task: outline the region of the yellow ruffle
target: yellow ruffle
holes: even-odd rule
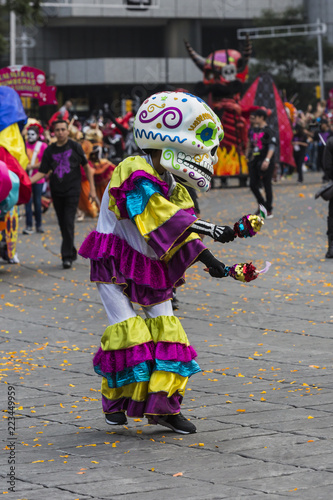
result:
[[[103,396],[110,400],[116,400],[125,397],[139,402],[147,400],[148,390],[148,386],[149,382],[135,382],[118,388],[112,389],[108,387],[107,379],[103,377],[101,385],[101,391]]]
[[[142,213],[135,216],[134,219],[136,225],[141,235],[147,240],[149,240],[149,234],[161,226],[175,215],[181,209],[172,203],[171,203],[158,193],[154,193],[150,198],[145,208]],[[193,222],[195,222],[194,218]]]
[[[170,202],[182,209],[188,209],[194,207],[194,205],[192,199],[189,194],[186,188],[182,185],[178,183],[177,183],[170,197]]]
[[[190,344],[186,334],[177,316],[159,316],[156,318],[149,318],[145,320],[147,326],[153,340],[155,344],[162,341],[165,342],[175,342],[184,344],[188,347]]]
[[[144,319],[139,316],[136,316],[110,326],[106,328],[101,340],[101,348],[105,351],[124,349],[147,342],[152,340],[151,334],[146,324]]]
[[[180,395],[184,396],[188,378],[171,372],[157,371],[152,374],[149,382],[143,382],[133,383],[114,389],[109,388],[106,378],[102,377],[101,392],[103,396],[110,400],[117,400],[124,397],[126,398],[130,398],[134,401],[146,401],[149,393],[166,392],[168,397],[170,397],[178,391]]]
[[[186,385],[188,381],[188,377],[182,377],[181,375],[170,372],[159,371],[155,371],[152,375],[149,382],[148,391],[150,393],[156,393],[162,391],[168,393],[166,397],[171,397],[177,390],[184,397]]]

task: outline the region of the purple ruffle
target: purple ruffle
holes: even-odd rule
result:
[[[156,393],[150,393],[148,396],[144,412],[145,414],[158,415],[176,414],[180,412],[180,408],[182,397],[178,392],[174,393],[171,397],[167,397],[167,394],[164,392],[160,392]],[[151,423],[157,423],[155,418],[155,422]]]
[[[182,400],[182,396],[177,392],[168,398],[165,392],[149,393],[147,400],[141,402],[132,400],[131,398],[120,398],[116,400],[109,400],[102,394],[102,405],[104,413],[112,413],[122,411],[126,411],[128,416],[142,418],[145,414],[149,414],[150,418],[152,418],[152,423],[157,423],[157,415],[176,414],[180,412],[180,407]]]
[[[199,218],[198,217],[195,211],[194,207],[189,207],[191,208],[183,209],[183,210],[187,212],[189,214],[195,217],[195,218]]]
[[[191,361],[198,356],[195,350],[191,345],[189,346],[180,343],[168,342],[157,342],[155,350],[155,358],[165,361],[180,361],[186,363]]]
[[[194,239],[183,245],[173,256],[168,263],[168,270],[169,278],[171,282],[175,283],[175,286],[179,286],[178,280],[182,277],[179,271],[181,269],[183,274],[189,266],[190,267],[196,260],[202,251],[203,251],[207,248],[200,239]]]
[[[197,219],[183,210],[180,210],[161,226],[157,228],[149,234],[150,239],[149,241],[149,245],[156,253],[160,258],[171,249],[185,240],[188,236],[187,230]]]
[[[92,281],[107,281],[111,282],[111,280],[99,279],[101,273],[105,278],[105,274],[111,277],[117,276],[123,278],[131,280],[140,285],[145,285],[157,289],[167,289],[173,286],[173,283],[169,280],[167,267],[164,263],[158,260],[152,260],[134,249],[124,240],[115,235],[111,234],[100,233],[96,231],[92,231],[84,240],[78,252],[82,257],[91,259],[92,263]],[[97,265],[96,261],[101,261]]]
[[[158,179],[154,176],[148,173],[143,170],[136,170],[118,187],[112,187],[108,192],[114,197],[117,206],[119,210],[121,218],[129,218],[127,211],[126,204],[126,194],[131,191],[137,188],[135,182],[138,178],[142,179],[143,177],[150,180],[159,186],[161,190],[161,194],[167,199],[169,199],[168,195],[169,187],[167,183]]]
[[[137,284],[133,281],[127,279],[118,272],[115,264],[111,258],[108,263],[106,263],[99,261],[91,261],[91,269],[90,280],[93,282],[117,284],[122,287],[124,294],[134,303],[144,306],[148,306],[158,304],[171,299],[173,295],[173,286],[163,290],[158,290],[148,286]],[[174,286],[181,286],[185,281],[184,279],[180,279]]]
[[[111,400],[107,399],[103,394],[102,396],[102,406],[104,413],[113,413],[121,411],[127,411],[127,415],[130,417],[135,417],[140,418],[144,417],[144,413],[146,401],[138,402],[140,401],[135,401],[129,398],[122,398],[115,400]]]
[[[155,358],[165,361],[179,361],[185,363],[189,362],[196,358],[197,354],[194,348],[180,343],[166,342],[159,342],[155,345],[153,341],[145,343],[128,348],[111,351],[105,351],[100,347],[95,355],[93,359],[93,365],[96,366],[98,365],[103,373],[115,373],[124,370],[129,367],[133,367],[145,361],[154,361]]]
[[[125,349],[121,349],[113,351],[105,351],[100,347],[93,359],[93,366],[99,365],[102,372],[105,373],[114,373],[125,370],[126,368],[133,367],[145,361],[154,361],[155,346],[153,341],[148,342]]]

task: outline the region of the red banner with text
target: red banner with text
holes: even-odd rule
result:
[[[17,66],[7,67],[0,69],[0,86],[7,86],[15,89],[21,97],[28,97],[38,99],[40,106],[45,105],[57,105],[56,92],[56,86],[47,86],[45,74],[42,70],[27,66]]]

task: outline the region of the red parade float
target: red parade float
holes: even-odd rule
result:
[[[198,87],[195,93],[206,97],[209,106],[214,110],[221,120],[224,130],[224,138],[218,151],[219,160],[215,167],[215,176],[224,179],[228,177],[238,177],[241,185],[245,185],[248,174],[248,168],[245,154],[248,126],[240,101],[244,83],[248,77],[248,63],[252,50],[251,44],[248,38],[242,53],[233,49],[228,49],[215,51],[205,58],[199,54],[185,40],[185,44],[190,56],[199,69],[203,71],[203,82]]]

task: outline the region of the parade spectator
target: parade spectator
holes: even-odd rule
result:
[[[77,257],[77,252],[74,243],[74,224],[76,211],[78,206],[81,188],[81,174],[80,165],[82,165],[90,184],[90,196],[93,201],[96,201],[96,192],[93,180],[93,174],[86,157],[82,149],[81,145],[70,139],[69,138],[68,123],[62,119],[54,123],[54,131],[57,141],[45,150],[39,172],[34,175],[31,179],[32,184],[37,182],[48,174],[50,174],[50,185],[53,202],[62,236],[61,253],[64,270],[72,267],[72,263]]]
[[[68,101],[66,101],[64,105],[60,107],[60,108],[57,112],[52,115],[48,123],[49,126],[52,130],[56,121],[60,120],[64,120],[69,123],[70,115],[70,111],[72,107],[72,103],[69,99]]]
[[[328,140],[324,150],[323,160],[323,164],[324,170],[326,176],[328,180],[333,180],[333,135]],[[328,248],[327,252],[325,256],[327,258],[333,258],[333,198],[329,200],[328,207],[327,228],[328,244]]]
[[[323,155],[325,146],[327,141],[331,134],[331,133],[328,122],[326,119],[321,119],[320,123],[319,124],[319,128],[316,132],[314,136],[314,141],[317,142],[317,160],[316,169],[318,172],[323,170]]]
[[[83,130],[85,139],[89,141],[93,144],[98,144],[102,145],[103,143],[103,134],[101,130],[100,131],[99,126],[96,119],[95,118],[90,121],[89,126],[84,128]]]
[[[273,131],[266,123],[267,113],[264,109],[253,110],[254,122],[254,129],[250,146],[250,155],[251,159],[249,164],[250,187],[259,205],[263,205],[267,211],[267,218],[273,218],[273,207],[272,203],[273,199],[272,183],[272,179],[274,171],[274,156],[277,140]],[[260,191],[261,184],[264,187],[266,198],[265,200]]]
[[[293,143],[293,150],[296,167],[298,175],[298,183],[303,183],[303,166],[307,145],[307,137],[304,131],[304,129],[300,124],[296,124],[294,131],[292,145]]]
[[[26,169],[30,177],[37,173],[40,166],[44,152],[48,145],[40,140],[40,135],[43,129],[38,123],[31,125],[27,128],[26,137],[26,149],[29,160],[29,163]],[[26,226],[22,233],[26,235],[30,235],[34,233],[33,224],[33,216],[32,203],[34,207],[34,216],[36,224],[36,233],[44,233],[42,226],[42,194],[44,182],[42,178],[41,180],[32,185],[32,196],[29,201],[25,206]]]
[[[60,118],[66,121],[70,120],[69,119],[69,113],[73,106],[72,102],[69,100],[67,100],[64,105],[60,107],[59,112],[59,120]]]

